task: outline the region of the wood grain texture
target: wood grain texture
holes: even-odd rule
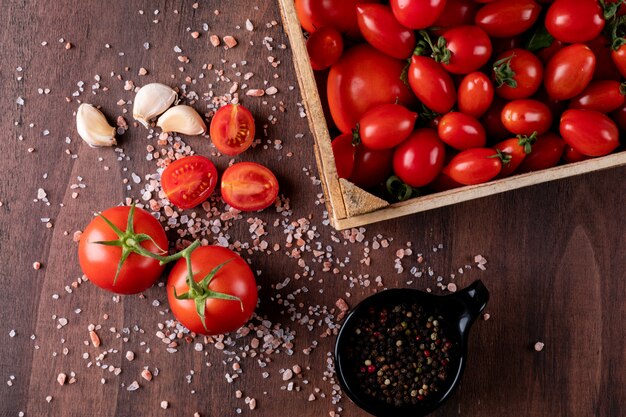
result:
[[[359,262],[365,250],[364,243],[344,244],[342,235],[324,224],[324,205],[317,200],[322,188],[309,177],[316,174],[313,141],[305,119],[299,117],[297,102],[301,101],[289,48],[270,51],[261,44],[265,36],[273,38],[272,45],[289,44],[280,24],[278,5],[273,2],[201,2],[196,10],[189,1],[134,2],[114,1],[104,9],[98,1],[4,1],[4,24],[0,29],[0,74],[4,97],[0,102],[0,124],[5,135],[0,144],[0,262],[0,284],[5,298],[0,305],[0,416],[70,416],[193,415],[197,410],[202,416],[235,415],[277,416],[326,416],[338,407],[331,404],[332,386],[323,376],[334,340],[291,320],[293,315],[276,302],[276,293],[285,297],[305,285],[310,291],[295,295],[297,304],[332,307],[339,296],[353,305],[373,291],[342,277],[381,276],[387,287],[434,288],[437,274],[447,277],[480,253],[490,261],[485,273],[473,268],[454,280],[460,288],[480,277],[491,291],[490,321],[477,321],[470,337],[469,360],[460,390],[435,416],[581,416],[623,416],[626,412],[626,356],[624,352],[626,307],[626,218],[625,167],[534,186],[368,226],[364,237],[370,244],[378,235],[394,239],[387,249],[371,250],[371,266]],[[260,273],[260,315],[295,331],[294,355],[275,354],[267,368],[260,368],[253,358],[242,359],[243,374],[230,385],[223,376],[233,368],[225,354],[209,345],[201,353],[184,343],[170,355],[155,334],[158,324],[171,319],[163,288],[156,286],[140,296],[122,297],[119,302],[87,282],[68,295],[64,288],[81,276],[72,233],[85,227],[94,212],[122,202],[125,197],[140,198],[139,186],[130,181],[130,191],[121,180],[155,172],[156,165],[145,159],[147,145],[152,144],[142,127],[133,127],[119,139],[128,161],[111,150],[93,150],[81,142],[74,129],[75,102],[65,103],[82,79],[85,83],[84,100],[101,106],[110,121],[123,114],[116,101],[134,97],[109,75],[112,71],[140,85],[154,80],[180,86],[187,75],[197,79],[203,63],[212,63],[235,80],[235,71],[256,73],[248,83],[253,88],[262,88],[264,79],[279,89],[277,97],[241,98],[265,129],[259,129],[263,141],[282,139],[283,149],[256,147],[237,159],[263,162],[275,171],[294,212],[290,221],[309,216],[319,235],[311,241],[333,246],[334,259],[351,258],[338,275],[322,272],[320,264],[307,254],[303,260],[315,273],[314,279],[293,279],[305,270],[283,250],[271,255],[256,252],[245,256]],[[209,34],[234,35],[241,43],[232,50],[211,47],[201,25],[208,22]],[[436,275],[412,280],[407,273],[420,251]],[[294,380],[300,391],[287,392],[279,371],[298,363],[303,369],[303,376]],[[208,92],[210,82],[218,95],[227,92],[231,84],[217,82],[215,72],[203,71],[208,75],[192,89]],[[93,366],[88,368],[85,352],[92,358],[111,349],[103,363],[123,369],[119,376]],[[235,222],[228,232],[234,240],[250,241],[246,219]],[[406,272],[395,273],[396,251],[411,241],[414,255],[401,261]],[[101,324],[101,348],[87,347],[89,323]],[[184,138],[198,153],[211,154],[208,139]],[[341,416],[366,416],[344,397]],[[56,383],[57,374],[76,372],[77,383],[61,386]],[[160,372],[149,384],[138,376],[145,365]],[[270,230],[268,240],[285,245],[283,227]],[[257,409],[251,412],[235,390],[257,399]],[[110,92],[90,93],[96,73]],[[255,216],[271,224],[279,215],[270,209]],[[39,187],[45,190],[51,205],[34,201]],[[175,44],[192,60],[185,66],[178,61]],[[71,195],[80,175],[85,186],[74,200]],[[315,386],[327,397],[306,401]],[[257,27],[251,34],[243,29],[246,17]],[[301,352],[314,341],[320,344],[309,356]],[[293,278],[287,289],[275,290],[287,276]],[[142,387],[132,393],[125,389],[135,379]],[[531,348],[537,340],[546,343],[540,354]],[[193,40],[186,28],[203,32],[199,40]],[[229,158],[213,158],[221,169],[228,165]],[[270,55],[282,62],[276,69],[267,62]],[[145,78],[135,75],[142,65],[150,72]],[[123,357],[129,349],[137,355],[132,363]],[[128,327],[128,341],[114,336]],[[57,330],[60,317],[68,318],[69,324]],[[271,109],[284,101],[285,114]],[[49,217],[54,226],[48,229],[40,219]],[[247,66],[235,69],[230,66],[245,59]],[[50,88],[50,94],[38,95],[37,88]],[[276,124],[266,123],[270,114],[279,118]],[[158,404],[167,399],[170,409],[162,410]],[[44,266],[37,272],[31,265],[37,260]],[[59,39],[74,44],[67,52]],[[25,106],[16,105],[17,97],[24,97]],[[194,370],[191,384],[184,378]],[[441,242],[443,249],[431,250]]]

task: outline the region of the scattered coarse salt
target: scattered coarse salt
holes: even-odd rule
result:
[[[291,369],[287,369],[283,372],[282,376],[282,380],[285,381],[287,381],[291,379],[293,376],[293,372]]]
[[[64,373],[59,373],[57,377],[57,381],[62,387],[65,383],[67,378],[67,375]]]
[[[14,338],[17,334],[15,330],[13,328],[11,331],[10,329],[9,336],[12,338]]]
[[[236,39],[232,36],[228,35],[223,37],[223,40],[225,44],[228,48],[234,48],[238,43]]]
[[[544,345],[545,346],[543,342],[536,342],[534,346],[534,350],[538,352],[540,352],[544,349]]]
[[[92,345],[95,347],[99,347],[101,343],[100,339],[98,335],[95,331],[96,330],[91,330],[89,331],[89,335]]]
[[[248,405],[249,405],[250,410],[254,410],[256,407],[256,400],[255,398],[251,398]]]
[[[136,391],[140,387],[139,383],[135,380],[127,387],[127,391]]]
[[[491,316],[490,315],[489,313],[484,313],[483,316],[483,320],[485,321],[489,320]]]
[[[211,35],[209,38],[210,43],[215,47],[219,46],[221,42],[219,36],[215,35]]]
[[[33,269],[38,270],[40,269],[42,265],[41,264],[40,262],[36,261],[37,262],[33,262]]]
[[[451,292],[456,292],[457,290],[457,285],[454,283],[449,283],[447,286],[447,290]]]
[[[166,400],[162,401],[161,401],[160,406],[162,409],[166,409],[170,406],[169,405],[168,401],[164,401]]]
[[[127,351],[125,356],[128,361],[132,361],[134,360],[135,356],[134,352],[130,351]]]

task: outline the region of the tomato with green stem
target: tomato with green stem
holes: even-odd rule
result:
[[[408,81],[411,88],[419,100],[429,109],[437,113],[447,113],[455,104],[457,97],[456,89],[453,81],[450,75],[444,68],[441,63],[436,62],[434,59],[425,56],[413,55],[411,61],[408,71]]]
[[[236,156],[248,149],[253,144],[255,133],[255,123],[254,118],[248,109],[241,105],[237,104],[227,104],[217,110],[210,124],[210,133],[211,139],[214,145],[221,153],[231,156]]]
[[[393,157],[393,171],[404,183],[416,188],[425,186],[434,180],[440,173],[444,163],[445,157],[445,147],[439,138],[435,130],[428,128],[418,129],[405,141],[396,148]]]
[[[489,36],[498,38],[515,36],[523,33],[532,27],[537,20],[541,10],[541,6],[532,0],[497,0],[485,5],[479,9],[475,17],[475,21],[477,25],[487,32]]]
[[[278,195],[279,189],[279,184],[274,174],[266,167],[257,163],[249,162],[241,162],[232,165],[226,169],[222,175],[220,190],[224,201],[232,207],[238,210],[248,212],[262,210],[272,205],[275,201]]]
[[[589,84],[592,80],[596,64],[596,60],[595,56],[589,47],[584,44],[572,44],[561,49],[551,58],[546,67],[544,73],[544,85],[547,92],[550,97],[557,100],[566,100],[574,97],[581,93]]]
[[[493,102],[494,94],[494,88],[492,83],[488,76],[481,72],[472,72],[464,77],[459,85],[457,94],[458,96],[458,108],[460,112],[467,114],[476,118],[480,118],[489,108]]]
[[[504,156],[502,168],[497,178],[503,178],[511,175],[515,172],[525,159],[533,150],[533,145],[537,138],[536,134],[528,136],[520,135],[516,137],[505,140],[495,145],[493,148],[501,152]]]
[[[236,253],[227,248],[216,246],[202,246],[193,250],[183,259],[179,259],[169,273],[167,284],[167,294],[170,307],[176,319],[192,332],[205,335],[215,335],[227,333],[237,330],[249,320],[256,308],[258,297],[255,277],[249,265]]]
[[[475,118],[469,115],[459,112],[451,112],[442,116],[438,126],[438,134],[440,139],[448,145],[457,150],[464,150],[472,148],[477,148],[484,147],[486,143],[486,134],[484,129],[480,122]]]
[[[339,60],[343,52],[343,39],[341,33],[329,26],[319,29],[309,36],[307,40],[306,45],[312,68],[317,71],[323,70],[328,68]]]
[[[79,262],[82,270],[92,283],[101,288],[119,294],[134,294],[142,292],[151,287],[160,276],[164,268],[159,262],[158,257],[167,253],[168,241],[162,226],[149,212],[133,206],[120,206],[107,209],[92,220],[82,233],[78,248]]]
[[[508,103],[504,106],[501,116],[503,124],[507,130],[516,135],[531,135],[534,133],[540,135],[548,131],[552,124],[553,117],[549,107],[545,104],[539,101],[530,99],[525,99],[521,100],[515,100]]]
[[[211,195],[215,188],[217,183],[218,175],[216,167],[208,158],[198,155],[184,157],[173,162],[165,168],[161,175],[161,184],[164,192],[172,204],[183,209],[187,209],[195,207],[203,202]]]
[[[389,6],[378,4],[357,4],[356,9],[359,28],[363,36],[368,43],[378,50],[392,57],[399,59],[407,59],[412,53],[416,44],[416,38],[413,31],[401,25],[396,19]]]
[[[454,157],[444,169],[445,173],[456,182],[466,185],[474,185],[484,183],[493,179],[501,172],[504,156],[501,152],[488,148],[476,148],[467,150],[461,152]]]
[[[607,115],[591,110],[583,110],[571,109],[564,112],[560,121],[560,132],[563,139],[576,150],[584,155],[596,157],[607,155],[619,146],[619,132],[615,123]]]
[[[564,151],[566,144],[562,138],[556,134],[551,132],[548,132],[538,137],[532,146],[532,152],[526,156],[517,169],[517,173],[523,173],[551,168],[557,165]]]
[[[523,49],[512,49],[499,55],[493,65],[493,75],[495,86],[495,93],[501,97],[510,100],[514,100],[527,98],[535,94],[541,85],[544,71],[541,61],[532,53]]]
[[[359,141],[368,148],[374,150],[388,149],[396,146],[406,139],[413,131],[418,114],[409,110],[404,106],[397,104],[383,104],[372,109],[365,113],[360,119],[354,131],[354,140]]]

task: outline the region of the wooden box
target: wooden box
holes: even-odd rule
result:
[[[479,198],[545,182],[618,166],[626,165],[626,151],[577,163],[558,166],[550,169],[518,175],[477,185],[464,187],[411,199],[406,201],[392,204],[365,191],[346,180],[338,177],[333,156],[330,137],[313,73],[307,53],[305,39],[296,14],[294,0],[278,0],[285,30],[290,41],[296,73],[304,103],[308,116],[309,125],[315,139],[315,153],[326,201],[332,225],[339,230],[360,226]]]

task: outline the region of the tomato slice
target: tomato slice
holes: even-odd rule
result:
[[[255,132],[255,124],[254,119],[250,111],[241,105],[235,104],[229,104],[220,108],[215,114],[210,125],[210,136],[215,147],[222,153],[226,155],[233,156],[240,154],[249,148],[254,140]]]
[[[161,175],[161,181],[163,189],[171,203],[182,209],[187,209],[195,207],[205,201],[211,194],[215,188],[218,176],[216,168],[210,160],[203,156],[195,155],[182,158],[172,163],[165,169]]]
[[[272,205],[278,196],[279,186],[278,182],[274,174],[266,166],[251,162],[241,162],[231,166],[224,171],[221,182],[221,193],[225,202],[235,209],[242,211],[253,211],[262,210]]]

